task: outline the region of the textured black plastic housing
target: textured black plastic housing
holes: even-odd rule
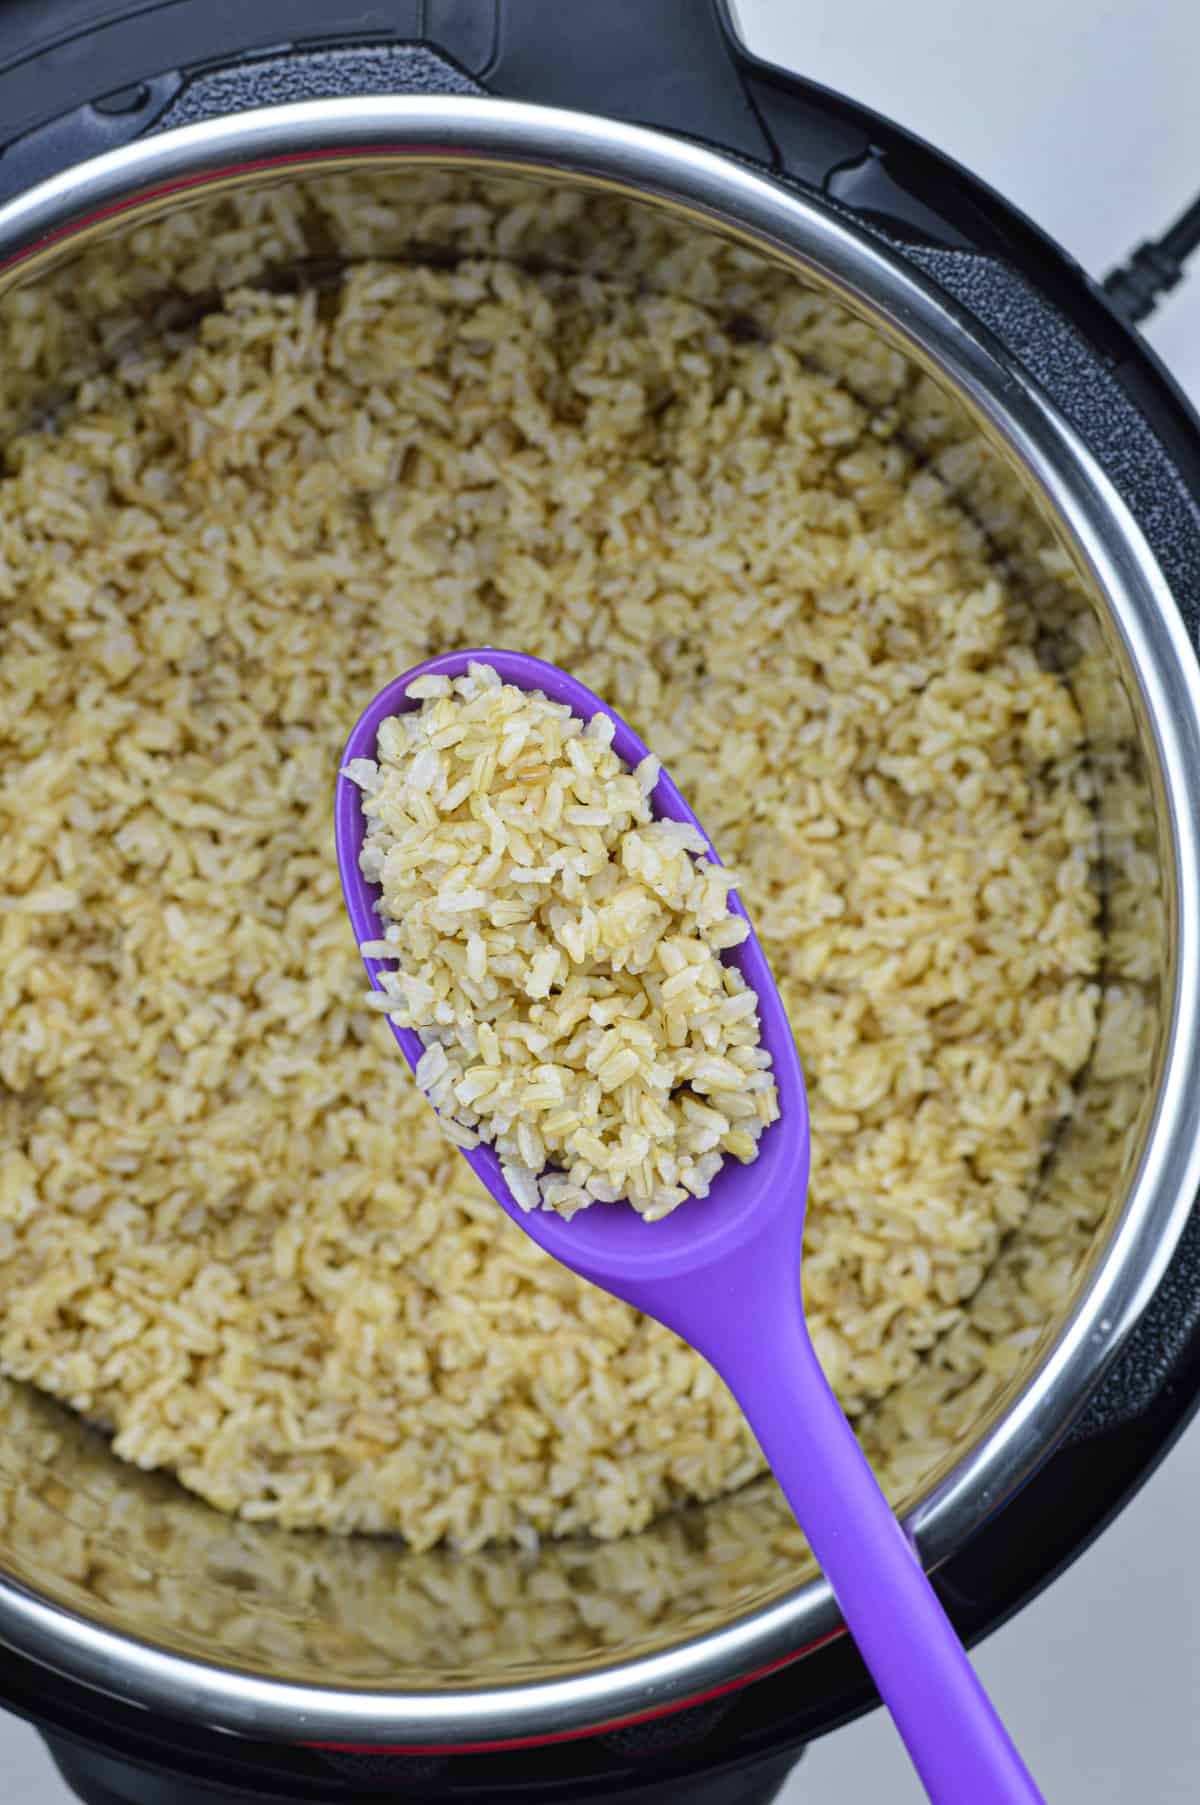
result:
[[[5,0],[0,6],[0,203],[87,158],[145,135],[258,106],[361,93],[486,93],[589,111],[680,134],[726,151],[825,201],[884,239],[981,323],[1040,384],[1101,460],[1157,555],[1194,642],[1200,642],[1200,427],[1171,379],[1080,268],[1001,197],[927,145],[870,111],[747,54],[719,0],[209,0]],[[867,1707],[874,1692],[845,1639],[805,1661],[803,1688],[788,1671],[666,1721],[547,1748],[443,1758],[330,1756],[205,1733],[107,1700],[12,1657],[3,1664],[0,1695],[47,1727],[66,1775],[94,1805],[215,1805],[216,1800],[493,1799],[691,1801],[693,1805],[766,1805],[801,1744]],[[1200,1389],[1200,1211],[1194,1211],[1165,1281],[1061,1450],[938,1577],[957,1626],[970,1641],[987,1632],[1071,1561],[1141,1482],[1190,1416]]]

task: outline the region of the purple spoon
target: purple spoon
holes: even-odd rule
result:
[[[650,1225],[627,1205],[597,1203],[568,1221],[546,1210],[524,1211],[509,1192],[494,1150],[483,1144],[463,1155],[503,1209],[537,1244],[568,1268],[671,1328],[709,1361],[734,1393],[831,1586],[845,1619],[934,1805],[1022,1805],[1042,1800],[873,1474],[818,1362],[807,1333],[799,1277],[810,1146],[804,1082],[788,1018],[754,932],[727,954],[757,994],[763,1043],[772,1054],[781,1114],[762,1136],[758,1158],[748,1166],[727,1159],[705,1199],[691,1199]],[[405,672],[375,697],[354,727],[340,762],[375,757],[378,728],[385,718],[421,706],[404,693],[417,676],[462,676],[472,661],[491,664],[506,683],[542,692],[586,721],[599,711],[615,722],[614,751],[632,768],[649,750],[605,702],[558,668],[526,655],[486,648],[444,654]],[[359,788],[338,772],[335,803],[336,844],[346,905],[358,944],[379,939],[378,886],[365,881],[358,865],[365,829]],[[655,814],[702,828],[665,771],[650,797]],[[401,1050],[414,1070],[424,1049],[417,1032],[392,1027]],[[363,960],[376,989],[384,961]],[[748,920],[735,893],[729,907]]]

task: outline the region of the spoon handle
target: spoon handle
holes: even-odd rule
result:
[[[966,1652],[880,1488],[823,1373],[805,1327],[797,1285],[794,1303],[743,1319],[746,1337],[717,1337],[725,1344],[711,1355],[737,1399],[834,1592],[846,1622],[905,1743],[930,1799],[938,1805],[1043,1805],[1042,1798],[975,1673]]]

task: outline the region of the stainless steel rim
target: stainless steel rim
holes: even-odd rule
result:
[[[972,320],[875,242],[814,203],[729,159],[663,135],[589,116],[481,98],[383,98],[311,103],[247,113],[163,135],[90,162],[0,209],[0,286],[125,206],[164,205],[185,184],[194,194],[242,172],[369,156],[552,172],[648,199],[717,225],[810,274],[923,366],[949,380],[980,424],[1033,478],[1107,602],[1153,734],[1170,845],[1175,959],[1167,1045],[1153,1123],[1122,1216],[1051,1349],[1008,1411],[905,1520],[927,1566],[939,1563],[1005,1501],[1048,1453],[1131,1329],[1163,1274],[1200,1184],[1200,1139],[1191,1132],[1200,1093],[1200,813],[1188,776],[1200,769],[1200,672],[1166,584],[1133,518],[1082,441],[1029,379]],[[9,1580],[0,1579],[0,1640],[47,1666],[99,1689],[181,1716],[260,1736],[391,1745],[464,1745],[567,1733],[676,1704],[755,1673],[827,1636],[839,1623],[829,1589],[815,1581],[778,1603],[672,1650],[559,1680],[451,1693],[387,1693],[292,1685],[174,1655],[90,1623]]]

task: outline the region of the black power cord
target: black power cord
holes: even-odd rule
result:
[[[1104,278],[1103,287],[1116,309],[1129,324],[1139,324],[1153,312],[1161,299],[1175,287],[1183,276],[1186,260],[1200,245],[1200,196],[1197,197],[1160,239],[1145,242],[1136,249],[1128,260]]]

